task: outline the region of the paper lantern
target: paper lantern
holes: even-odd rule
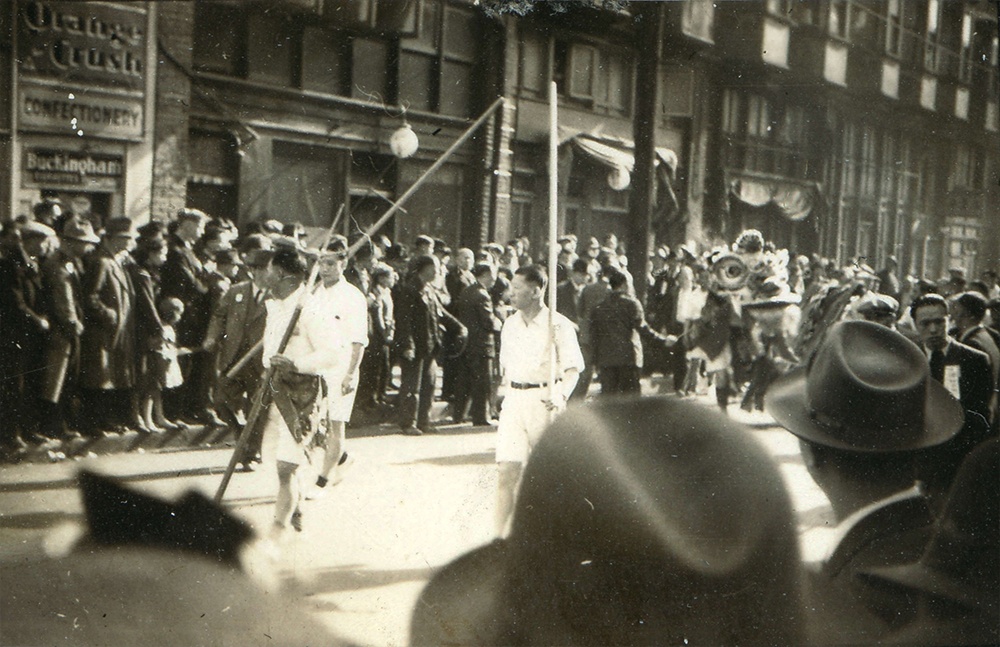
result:
[[[417,136],[409,124],[405,124],[395,131],[390,138],[390,148],[393,154],[398,158],[403,159],[411,157],[417,151],[419,144]]]
[[[614,191],[622,191],[630,186],[631,177],[629,172],[626,168],[619,166],[609,172],[607,179],[608,184]]]

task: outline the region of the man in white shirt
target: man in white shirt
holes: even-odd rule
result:
[[[515,493],[528,455],[555,413],[562,411],[575,387],[584,362],[573,323],[563,315],[554,312],[552,330],[549,325],[549,308],[544,305],[546,276],[539,266],[529,265],[516,270],[511,287],[511,301],[517,311],[506,320],[502,329],[499,359],[506,391],[499,421],[496,456],[499,471],[496,525],[498,535],[503,533],[512,510]],[[555,371],[551,370],[554,346]],[[550,386],[551,375],[555,375],[555,384]]]
[[[368,342],[368,311],[366,298],[357,287],[343,277],[347,258],[347,240],[342,236],[335,236],[318,259],[321,283],[314,291],[309,307],[315,311],[316,318],[325,322],[325,335],[336,342],[337,359],[334,369],[324,376],[327,382],[330,427],[327,432],[324,462],[317,478],[317,487],[325,488],[335,467],[340,467],[334,481],[338,480],[347,464],[348,456],[344,450],[345,428],[352,412],[359,379],[359,368],[364,349]]]

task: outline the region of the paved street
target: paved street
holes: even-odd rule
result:
[[[491,539],[495,473],[493,467],[494,433],[481,428],[445,426],[436,434],[419,437],[396,436],[392,427],[367,427],[349,431],[349,451],[356,460],[346,479],[325,498],[307,503],[304,532],[291,536],[280,563],[281,580],[288,593],[302,597],[304,604],[339,634],[365,645],[406,645],[409,614],[419,592],[433,570],[459,554]],[[57,546],[67,527],[78,522],[81,508],[72,477],[83,466],[121,477],[143,491],[172,498],[193,487],[212,496],[231,453],[223,448],[155,453],[131,453],[55,463],[6,466],[0,474],[0,563],[43,554],[46,545]],[[763,414],[748,415],[737,410],[733,416],[749,424],[753,434],[776,458],[792,492],[807,558],[816,554],[816,540],[830,520],[827,502],[806,473],[792,436],[772,426]],[[225,501],[259,530],[268,529],[276,483],[272,470],[266,467],[254,473],[235,475]],[[707,408],[710,398],[699,398]]]

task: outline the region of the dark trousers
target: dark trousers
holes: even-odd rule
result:
[[[466,407],[474,425],[486,425],[489,421],[489,405],[493,387],[493,370],[494,358],[486,356],[473,356],[465,355],[463,359],[463,371],[459,378],[458,389],[455,402],[454,413],[456,421],[464,420],[466,413]]]
[[[3,348],[0,352],[0,441],[6,446],[37,431],[40,419],[39,407],[35,406],[34,400],[41,391],[45,367],[43,350],[36,344],[26,349],[16,348]]]
[[[417,358],[413,360],[401,359],[401,384],[398,403],[399,425],[404,428],[416,426],[421,429],[427,429],[429,425],[429,415],[433,400],[436,383],[436,365],[433,357]]]
[[[220,375],[214,390],[213,401],[217,413],[226,424],[235,431],[237,439],[243,434],[243,428],[239,423],[237,416],[238,412],[243,412],[244,417],[248,416],[253,403],[253,398],[258,396],[261,374],[260,368],[245,368],[231,378],[226,377],[224,373]],[[245,457],[252,458],[260,454],[263,435],[262,430],[262,425],[258,423],[258,431],[246,449]]]
[[[459,385],[460,375],[463,371],[463,357],[444,357],[439,361],[442,368],[442,399],[449,402],[454,402],[461,387]]]
[[[600,368],[599,373],[601,384],[601,395],[640,394],[640,378],[641,368],[634,366],[609,366]]]
[[[581,347],[585,361],[585,365],[579,376],[576,386],[569,399],[576,400],[585,399],[589,391],[594,374],[594,366],[589,358],[591,354],[589,345]]]
[[[365,350],[359,368],[359,380],[356,405],[362,408],[370,408],[383,401],[387,389],[390,369],[389,364],[389,347],[370,339],[369,344]]]

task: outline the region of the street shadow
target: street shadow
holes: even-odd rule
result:
[[[200,476],[220,475],[225,471],[225,466],[208,466],[177,470],[169,470],[124,476],[111,476],[116,480],[122,482],[137,482]],[[8,493],[77,488],[77,478],[62,478],[49,481],[40,481],[0,484],[0,493]]]
[[[309,581],[293,584],[297,589],[299,594],[305,596],[329,593],[354,591],[396,584],[405,582],[424,581],[428,580],[436,569],[429,567],[425,568],[374,570],[347,566],[311,572]]]
[[[38,512],[0,516],[0,528],[7,529],[19,529],[23,530],[46,529],[65,521],[78,521],[83,519],[82,514],[59,511],[50,511],[48,512]]]
[[[478,452],[478,453],[436,457],[423,459],[402,463],[395,463],[396,466],[428,465],[445,466],[480,465],[488,465],[495,462],[495,454],[492,452]]]

